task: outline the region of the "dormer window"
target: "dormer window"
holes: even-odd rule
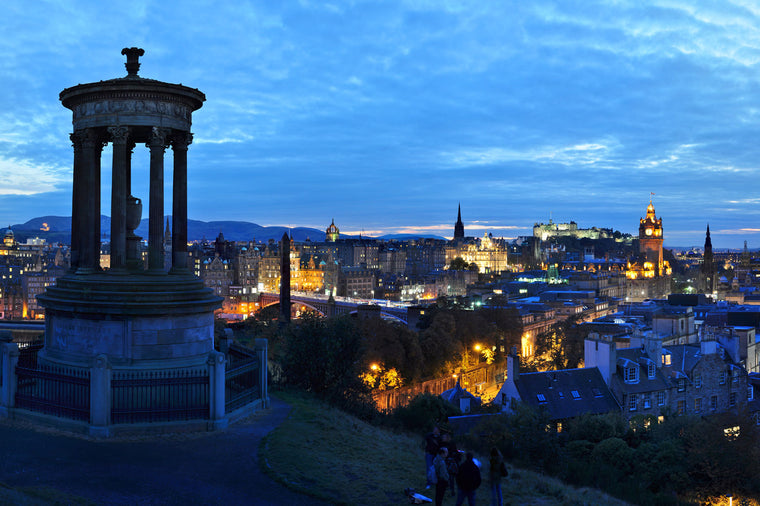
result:
[[[656,367],[654,363],[654,362],[649,361],[647,365],[647,369],[648,379],[654,379],[656,371]]]
[[[663,353],[662,357],[662,361],[663,365],[668,366],[672,365],[671,364],[671,354],[669,353]]]
[[[624,369],[624,381],[627,383],[637,383],[639,379],[638,376],[638,367],[635,365],[627,365]]]

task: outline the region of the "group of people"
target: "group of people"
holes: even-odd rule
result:
[[[466,497],[470,506],[475,506],[476,491],[481,484],[481,464],[474,456],[472,452],[466,452],[463,463],[461,457],[461,453],[448,432],[442,432],[437,426],[425,437],[426,488],[435,487],[435,506],[441,506],[447,490],[451,489],[451,495],[457,497],[456,506],[462,505]],[[502,506],[503,502],[501,487],[501,481],[508,473],[503,457],[497,448],[493,447],[490,452],[488,474],[491,491],[492,506]]]

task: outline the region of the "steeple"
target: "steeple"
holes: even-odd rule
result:
[[[706,231],[706,236],[704,246],[703,262],[701,268],[703,290],[708,293],[713,293],[715,288],[716,272],[713,254],[709,225],[708,223]]]
[[[461,203],[458,206],[458,211],[457,222],[455,223],[454,234],[454,240],[460,239],[464,239],[464,227],[463,223],[461,219]]]

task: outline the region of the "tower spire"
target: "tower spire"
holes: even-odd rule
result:
[[[460,239],[464,239],[464,227],[463,223],[461,219],[461,203],[458,204],[458,209],[457,222],[455,223],[454,234],[453,240],[457,240]]]

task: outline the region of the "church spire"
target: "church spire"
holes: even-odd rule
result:
[[[454,240],[460,239],[464,239],[464,227],[463,223],[461,219],[461,202],[458,206],[458,211],[457,222],[455,223],[454,234]]]

